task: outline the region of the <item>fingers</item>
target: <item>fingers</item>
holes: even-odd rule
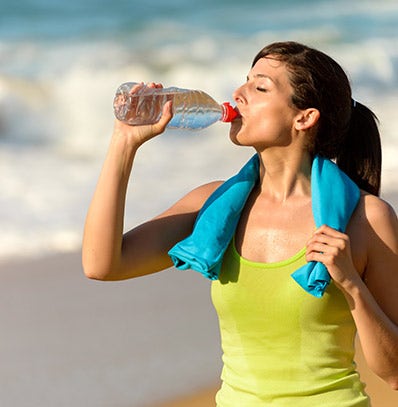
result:
[[[350,247],[349,237],[345,234],[338,231],[325,225],[317,229],[315,233],[307,243],[307,261],[320,261],[324,263],[332,260],[341,254],[346,252]]]
[[[323,234],[332,236],[338,238],[344,236],[345,236],[345,234],[325,224],[316,229],[317,230],[313,233],[316,234]]]
[[[143,82],[139,82],[141,83],[137,83],[133,86],[131,88],[129,92],[130,94],[134,94],[139,93],[141,90],[143,94],[145,91],[145,89],[162,89],[163,87],[163,85],[161,83],[149,82],[146,84]]]
[[[150,139],[164,132],[173,115],[172,106],[172,101],[167,101],[162,109],[162,114],[158,122],[153,124],[130,126],[121,122],[116,119],[114,131],[118,134],[128,138],[138,145],[140,145]],[[162,89],[163,85],[160,83],[150,82],[146,84],[142,82],[134,85],[130,90],[130,95],[150,95],[156,91],[156,89]]]
[[[145,87],[145,85],[142,81],[141,83],[137,83],[133,86],[131,88],[129,92],[130,94],[139,93],[137,92]]]
[[[172,109],[172,101],[167,101],[163,107],[162,111],[162,115],[160,119],[157,123],[153,125],[153,130],[158,134],[163,132],[168,124],[172,118],[173,114]]]
[[[314,233],[314,234],[311,239],[307,242],[307,246],[313,245],[322,246],[322,247],[326,246],[330,246],[335,247],[342,249],[346,246],[347,238],[346,234],[341,236],[335,237],[336,236],[327,235],[323,233]]]
[[[343,251],[349,243],[349,237],[345,234],[338,231],[325,225],[317,229],[311,238],[307,243],[307,247],[310,247],[314,249],[318,249],[321,251],[327,247],[335,247]]]
[[[159,88],[159,89],[163,88],[163,85],[161,83],[149,82],[148,84],[147,82],[147,87],[152,88]]]
[[[307,244],[306,260],[309,262],[319,262],[324,264],[334,282],[340,287],[344,287],[349,281],[349,284],[357,280],[359,275],[353,262],[351,250],[350,239],[348,235],[325,225],[318,228]]]

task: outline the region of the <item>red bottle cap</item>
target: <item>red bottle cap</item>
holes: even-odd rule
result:
[[[223,116],[221,120],[223,122],[230,122],[232,121],[239,115],[237,111],[233,108],[229,102],[226,102],[222,104],[223,110]]]

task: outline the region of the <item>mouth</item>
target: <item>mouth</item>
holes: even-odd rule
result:
[[[239,107],[234,107],[234,111],[236,112],[236,118],[235,116],[234,120],[241,119],[242,117],[242,116],[238,108]]]

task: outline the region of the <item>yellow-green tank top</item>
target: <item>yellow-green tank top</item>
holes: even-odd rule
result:
[[[347,303],[342,293],[332,282],[322,298],[316,298],[304,291],[289,275],[306,262],[304,249],[288,260],[276,263],[257,263],[241,258],[232,243],[225,254],[219,280],[212,282],[212,299],[219,318],[223,357],[222,385],[216,396],[217,407],[261,407],[265,406],[280,407],[368,407],[370,403],[354,366],[354,340],[356,329]]]

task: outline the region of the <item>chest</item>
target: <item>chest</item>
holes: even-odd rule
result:
[[[236,250],[242,257],[256,262],[267,263],[273,263],[283,261],[293,256],[305,247],[316,228],[312,212],[311,199],[301,199],[284,204],[270,202],[264,199],[254,198],[248,200],[236,230],[235,241]],[[366,244],[362,225],[358,215],[358,211],[355,211],[348,225],[346,233],[350,236],[351,252],[354,264],[359,273],[362,274],[366,267]]]
[[[310,199],[300,199],[293,202],[282,204],[259,198],[249,200],[244,210],[237,228],[235,239],[236,248],[243,257],[257,262],[270,263],[281,261],[291,257],[303,248],[315,229],[315,225],[312,212]]]

